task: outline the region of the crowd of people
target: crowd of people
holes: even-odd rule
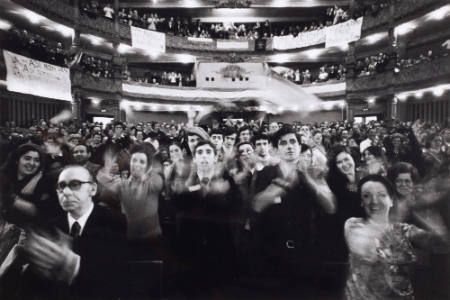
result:
[[[333,64],[331,65],[325,65],[321,66],[318,70],[311,72],[308,68],[301,72],[298,68],[294,70],[292,69],[288,70],[282,74],[283,78],[284,78],[297,84],[302,84],[319,83],[326,82],[330,80],[345,80],[346,68],[341,64],[337,65]]]
[[[315,21],[307,23],[272,23],[267,20],[263,22],[241,24],[225,23],[203,23],[198,20],[193,20],[189,18],[176,16],[170,17],[159,17],[156,12],[142,12],[137,9],[129,9],[121,8],[118,14],[120,22],[132,26],[163,32],[177,36],[182,36],[208,38],[223,39],[246,38],[254,39],[288,35],[296,36],[301,32],[316,30],[343,22],[347,21],[349,18],[347,11],[337,6],[328,8],[320,21]]]
[[[117,13],[120,22],[127,25],[163,32],[177,36],[223,39],[245,38],[252,39],[267,38],[275,36],[280,36],[291,35],[296,36],[302,32],[315,30],[347,21],[349,18],[348,11],[336,5],[335,6],[327,8],[320,20],[307,23],[270,23],[269,21],[245,24],[221,23],[203,23],[198,20],[193,20],[188,17],[180,17],[178,16],[166,17],[159,16],[157,12],[144,11],[139,9],[127,8],[121,8]],[[92,18],[102,17],[113,20],[115,13],[111,3],[100,3],[96,0],[81,1],[80,8],[81,12]]]
[[[93,76],[97,78],[103,78],[112,79],[114,71],[112,65],[113,65],[111,60],[104,59],[86,54],[82,54],[81,61],[80,59],[79,66],[81,67],[82,71]]]
[[[429,62],[440,57],[444,57],[449,55],[448,51],[437,51],[437,53],[434,53],[433,50],[429,50],[425,53],[422,53],[417,56],[413,57],[398,58],[396,67],[398,67],[400,71],[401,69],[424,63]],[[440,50],[442,49],[437,49]]]
[[[195,77],[193,73],[189,74],[183,74],[180,72],[173,71],[153,72],[149,71],[141,76],[133,76],[127,69],[123,73],[124,80],[129,81],[133,81],[141,83],[159,84],[164,85],[177,86],[182,87],[180,86],[195,87],[196,85],[196,81]]]
[[[383,73],[385,70],[387,65],[392,58],[385,53],[382,52],[377,55],[372,55],[372,56],[357,60],[355,66],[355,76],[362,76],[373,75],[379,73]]]
[[[191,119],[186,123],[167,122],[109,123],[42,121],[26,129],[19,129],[12,121],[1,132],[0,239],[5,246],[0,253],[0,296],[24,298],[41,293],[46,297],[55,296],[55,290],[86,298],[100,296],[117,298],[126,294],[120,262],[132,260],[164,260],[164,282],[169,297],[207,298],[220,293],[231,298],[245,295],[271,297],[266,280],[270,278],[273,295],[281,298],[304,297],[336,299],[344,294],[349,299],[414,299],[413,270],[418,266],[425,278],[432,278],[434,271],[448,280],[449,270],[441,267],[449,260],[449,231],[450,129],[440,124],[429,124],[419,121],[386,123],[382,121],[363,124],[348,122],[325,122],[312,124],[233,120],[229,118],[199,126]],[[419,287],[448,297],[448,282],[439,288],[422,283]],[[425,262],[423,257],[440,257],[439,268]],[[236,291],[225,287],[245,285],[244,289]],[[257,279],[257,284],[245,280],[250,278]],[[49,228],[60,228],[57,234]]]
[[[13,26],[6,34],[5,43],[1,46],[5,49],[26,56],[34,58],[41,61],[60,66],[65,66],[68,52],[61,42],[55,41],[51,41],[42,36]]]

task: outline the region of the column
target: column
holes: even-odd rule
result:
[[[75,94],[73,95],[72,106],[72,113],[74,120],[80,120],[81,118],[81,97],[79,94]]]

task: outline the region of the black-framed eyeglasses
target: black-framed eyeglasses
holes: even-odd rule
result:
[[[69,187],[71,191],[76,191],[80,189],[82,184],[93,183],[90,181],[86,181],[72,180],[67,183],[63,181],[57,183],[57,185],[56,189],[61,192],[67,187]]]

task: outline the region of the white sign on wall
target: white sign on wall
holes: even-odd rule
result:
[[[71,101],[72,99],[71,91],[70,70],[67,68],[57,66],[36,60],[7,51],[3,49],[3,53],[7,70],[7,90],[22,93],[61,100]]]
[[[157,32],[144,29],[132,26],[131,27],[131,33],[132,47],[144,49],[150,52],[161,53],[166,53],[166,37],[164,33]]]

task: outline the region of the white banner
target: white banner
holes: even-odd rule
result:
[[[191,37],[187,37],[188,41],[202,43],[213,43],[213,39],[209,38],[201,38]]]
[[[249,46],[248,41],[219,41],[218,39],[217,44],[217,49],[241,49],[248,50],[249,48]]]
[[[273,37],[273,48],[279,50],[302,48],[323,43],[325,42],[325,30],[323,29],[316,30],[307,32],[301,32],[295,37],[291,35],[287,36]]]
[[[166,37],[164,33],[157,32],[144,29],[136,27],[130,26],[131,30],[132,47],[143,49],[149,52],[162,53],[166,53]]]
[[[7,90],[22,93],[61,100],[72,101],[71,89],[70,70],[68,69],[39,61],[4,50],[3,53],[7,69]]]
[[[356,20],[351,20],[335,25],[326,28],[326,42],[325,47],[330,47],[348,44],[350,42],[360,39],[362,22],[363,18],[361,17]]]

